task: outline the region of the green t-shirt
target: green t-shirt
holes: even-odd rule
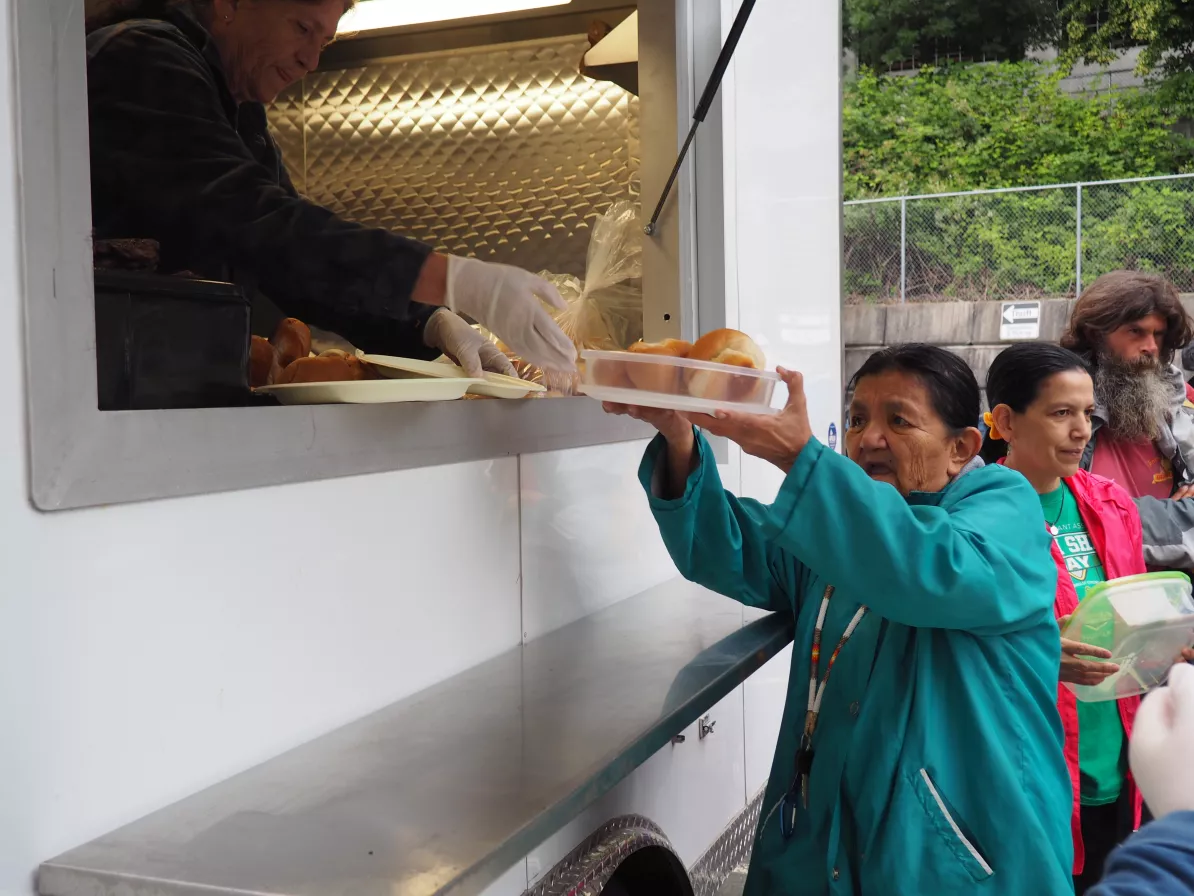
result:
[[[1112,804],[1119,798],[1126,772],[1124,744],[1125,740],[1117,703],[1113,701],[1086,703],[1079,701],[1077,707],[1080,733],[1079,744],[1079,763],[1081,786],[1081,804],[1091,806]],[[1105,572],[1082,521],[1075,498],[1064,482],[1056,491],[1039,496],[1046,521],[1058,529],[1055,540],[1064,558],[1080,602],[1092,586],[1105,581]]]

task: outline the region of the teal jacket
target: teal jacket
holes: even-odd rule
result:
[[[1053,611],[1056,571],[1038,497],[1022,475],[994,465],[965,472],[941,492],[903,498],[892,486],[872,481],[857,464],[813,441],[801,453],[772,505],[737,498],[723,489],[709,445],[699,438],[699,462],[680,500],[655,498],[651,483],[665,444],[658,438],[648,450],[639,474],[670,555],[685,578],[751,606],[794,615],[796,627],[788,696],[744,896],[809,896],[832,893],[920,896],[966,893],[1055,896],[1072,891],[1071,791],[1056,700],[1060,647]],[[801,807],[791,839],[783,838],[778,805],[790,786],[807,706],[812,634],[826,585],[836,586],[824,624],[820,673],[858,606],[871,608],[833,666],[814,740],[808,810]]]

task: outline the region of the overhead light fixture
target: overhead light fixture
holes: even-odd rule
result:
[[[571,0],[363,0],[342,18],[337,34],[352,34],[397,27],[501,14],[570,4]]]

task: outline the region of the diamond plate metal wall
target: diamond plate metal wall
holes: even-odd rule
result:
[[[615,200],[637,192],[638,150],[638,99],[613,84],[589,81],[576,71],[588,41],[579,36],[408,57],[345,70],[314,73],[273,106],[270,118],[297,186],[312,199],[353,220],[414,236],[445,250],[539,270],[583,276],[592,222]]]
[[[268,111],[270,124],[295,188],[302,194],[306,194],[305,138],[303,125],[305,114],[303,99],[303,85],[300,83],[277,99]]]
[[[759,791],[745,809],[726,828],[716,841],[689,871],[695,896],[721,896],[722,886],[735,870],[748,862],[751,856],[766,789]]]

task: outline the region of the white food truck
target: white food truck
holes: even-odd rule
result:
[[[3,0],[0,126],[0,298],[4,367],[0,380],[0,719],[0,895],[5,896],[232,896],[376,896],[714,893],[748,851],[786,694],[791,634],[786,625],[677,579],[635,476],[649,431],[583,397],[377,405],[98,411],[83,0]],[[592,220],[625,190],[654,206],[738,6],[733,0],[540,0],[494,16],[396,26],[346,39],[270,114],[298,188],[337,210],[497,260],[581,277]],[[760,0],[642,260],[643,332],[649,340],[735,326],[754,337],[774,365],[803,370],[815,431],[832,444],[841,425],[839,6],[828,0]],[[614,24],[638,13],[637,96],[577,72],[590,20]],[[740,494],[770,500],[780,474],[728,445],[717,445],[725,481]],[[450,197],[412,212],[404,200],[413,176],[459,163]],[[454,122],[493,121],[483,161],[470,171],[453,144]]]

